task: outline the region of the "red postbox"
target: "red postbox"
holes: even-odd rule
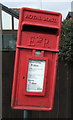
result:
[[[62,15],[59,13],[48,11],[34,9],[28,8],[21,8],[20,12],[19,23],[18,34],[17,38],[16,53],[15,63],[14,72],[14,76],[12,92],[12,99],[11,104],[12,108],[17,109],[36,110],[42,110],[47,111],[52,110],[54,101],[55,84],[56,80],[56,73],[58,56],[59,48],[60,33],[61,29],[61,25]]]

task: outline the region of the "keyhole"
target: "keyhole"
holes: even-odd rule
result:
[[[23,80],[25,77],[26,76],[23,76]]]

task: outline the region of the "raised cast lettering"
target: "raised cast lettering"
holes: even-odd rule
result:
[[[27,19],[38,20],[42,21],[49,22],[57,23],[57,19],[55,18],[45,17],[32,15],[30,14],[29,14],[24,17]]]
[[[38,47],[36,46],[46,48],[50,48],[49,39],[48,38],[44,38],[40,36],[32,36],[29,40],[29,46],[35,47],[33,46]]]

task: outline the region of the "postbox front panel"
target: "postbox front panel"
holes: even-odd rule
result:
[[[45,77],[46,77],[46,83],[45,83],[46,84],[46,87],[45,87],[45,92],[43,96],[41,94],[37,94],[37,95],[36,94],[33,94],[31,96],[30,91],[28,92],[28,94],[24,93],[28,91],[26,90],[26,85],[28,85],[26,84],[26,79],[27,79],[27,58],[30,58],[28,56],[32,56],[32,50],[25,50],[25,54],[24,54],[24,49],[21,50],[19,51],[19,56],[20,56],[18,61],[20,62],[18,64],[19,64],[18,71],[17,71],[17,81],[16,82],[18,83],[16,84],[16,98],[15,98],[15,106],[17,105],[17,106],[28,106],[29,107],[29,106],[32,107],[33,106],[37,107],[37,109],[41,109],[41,106],[42,108],[51,108],[52,102],[53,102],[53,98],[52,98],[53,96],[52,96],[53,93],[52,92],[53,92],[53,88],[54,88],[54,82],[56,81],[54,79],[55,76],[52,76],[55,75],[57,73],[55,72],[56,70],[55,70],[56,68],[55,67],[56,67],[55,65],[56,65],[56,60],[57,58],[56,58],[58,53],[53,53],[51,54],[51,53],[45,53],[45,57],[48,57],[48,64],[47,64],[48,66],[47,66],[47,73]],[[37,93],[38,91],[36,92],[36,90],[33,89],[33,88],[30,88],[34,90],[34,93],[36,92]],[[41,79],[38,80],[40,81],[39,87],[41,83],[41,81],[40,81]],[[28,56],[27,56],[27,52],[28,52]],[[33,80],[33,84],[35,81]],[[37,74],[37,75],[39,74],[40,75],[40,73]],[[37,88],[38,86],[36,87]],[[48,79],[50,79],[48,80]],[[26,57],[25,57],[26,56]],[[23,58],[23,59],[22,59]],[[41,77],[42,77],[42,76]],[[34,77],[33,77],[34,78]],[[32,83],[31,83],[32,84]],[[44,85],[44,84],[43,84]],[[33,86],[32,86],[33,87]],[[43,86],[44,87],[44,86]],[[40,93],[40,92],[39,93]],[[38,107],[37,107],[38,106]]]
[[[14,77],[12,95],[12,102],[11,104],[14,109],[18,109],[37,110],[47,110],[47,111],[52,109],[54,100],[55,85],[56,75],[57,64],[58,56],[60,32],[61,24],[61,14],[52,12],[26,8],[22,8],[20,13],[19,28],[18,32],[17,41],[16,56],[15,60]]]

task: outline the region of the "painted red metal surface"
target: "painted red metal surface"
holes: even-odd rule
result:
[[[55,90],[56,76],[57,62],[58,58],[59,46],[60,37],[61,25],[62,15],[59,13],[41,10],[28,8],[21,8],[20,12],[19,23],[18,34],[17,38],[16,53],[15,61],[14,74],[13,84],[12,91],[12,97],[11,104],[12,108],[17,109],[36,110],[42,110],[47,111],[52,110],[53,107]],[[26,89],[27,82],[28,68],[29,59],[40,60],[45,60],[46,62],[44,76],[43,92],[27,92]],[[40,55],[38,56],[36,56],[36,52],[39,51],[40,51]]]

